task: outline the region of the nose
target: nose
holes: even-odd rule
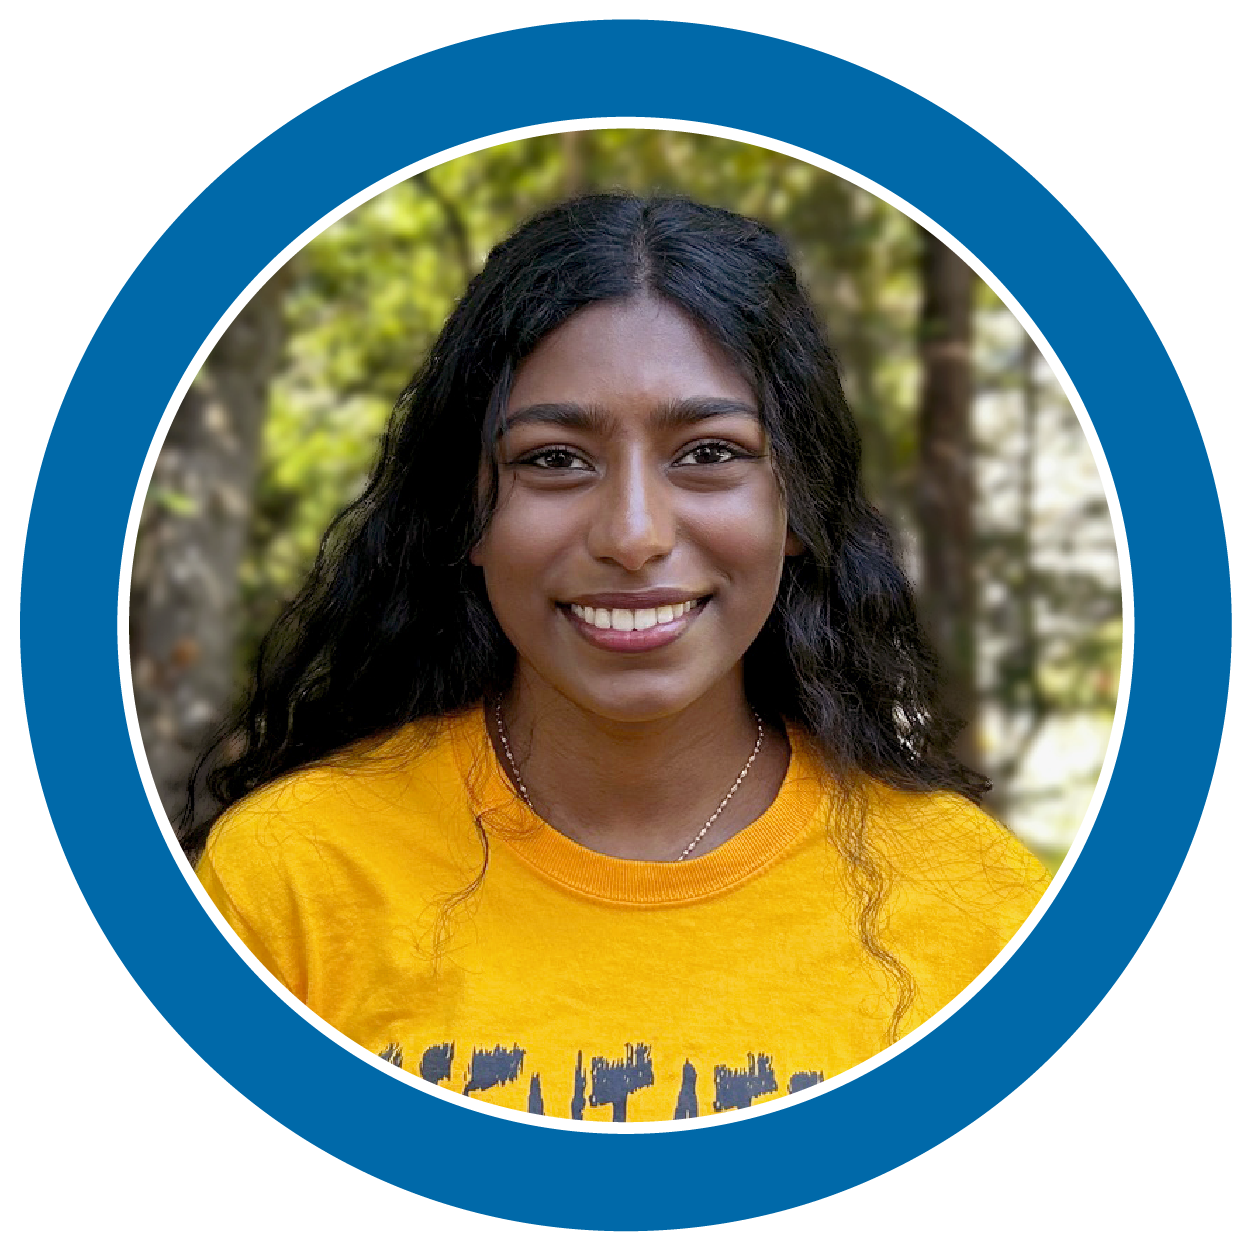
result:
[[[614,562],[630,572],[641,571],[649,562],[666,555],[673,549],[676,536],[676,523],[668,484],[662,471],[646,463],[643,456],[635,455],[608,473],[596,493],[594,511],[588,536],[589,551],[596,559]]]

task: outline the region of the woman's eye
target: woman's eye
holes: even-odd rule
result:
[[[722,464],[739,457],[740,453],[726,443],[704,443],[690,449],[678,459],[677,464],[684,466],[706,466]]]
[[[517,463],[542,469],[560,471],[587,467],[587,463],[583,457],[570,449],[556,447],[539,450],[519,458]]]

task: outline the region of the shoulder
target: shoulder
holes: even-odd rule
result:
[[[360,917],[384,915],[387,923],[407,924],[435,900],[464,885],[480,867],[481,852],[465,783],[476,753],[474,725],[482,723],[479,710],[476,723],[471,713],[410,725],[384,739],[367,742],[266,785],[227,810],[216,823],[195,871],[207,897],[261,962],[296,995],[304,999],[330,952],[351,951],[360,939]]]
[[[868,821],[870,837],[889,863],[892,875],[899,885],[914,892],[945,895],[966,904],[1002,910],[1020,923],[1050,885],[1050,875],[1038,858],[1003,825],[968,799],[952,793],[911,793],[873,782],[868,791]]]
[[[1033,854],[1001,824],[969,800],[951,793],[915,794],[875,785],[870,792],[866,837],[885,869],[888,892],[881,915],[881,937],[886,948],[899,958],[913,979],[917,996],[909,1019],[912,1025],[933,1014],[968,986],[998,955],[1027,920],[1051,883],[1049,873]]]
[[[465,775],[473,766],[473,711],[412,723],[385,737],[359,743],[319,763],[301,769],[262,787],[233,805],[215,822],[198,869],[202,881],[209,872],[254,874],[282,863],[288,872],[303,859],[325,861],[328,853],[353,849],[368,854],[371,843],[393,844],[397,828],[403,831],[406,842],[464,822],[467,814]]]

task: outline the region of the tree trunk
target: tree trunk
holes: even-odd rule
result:
[[[175,416],[158,459],[143,510],[135,551],[130,602],[131,659],[137,714],[147,756],[165,811],[176,822],[186,799],[188,776],[209,735],[229,711],[233,695],[238,571],[247,533],[260,437],[270,380],[279,360],[283,343],[282,296],[288,282],[286,269],[271,279],[240,313],[210,355]]]
[[[923,301],[919,343],[923,373],[919,419],[917,505],[921,547],[921,607],[926,626],[945,668],[947,705],[967,725],[956,744],[958,756],[973,768],[979,765],[976,728],[977,716],[973,507],[975,483],[971,429],[972,380],[971,375],[972,273],[960,258],[938,240],[924,232],[922,262]]]

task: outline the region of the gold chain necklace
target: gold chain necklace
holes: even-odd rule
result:
[[[763,746],[764,729],[761,717],[752,709],[757,726],[757,734],[754,747],[744,766],[727,793],[696,836],[676,858],[675,862],[684,861],[701,841],[729,803],[747,776]],[[495,701],[495,713],[497,728],[512,779],[523,801],[533,810],[533,804],[513,755],[502,717],[502,698]]]

